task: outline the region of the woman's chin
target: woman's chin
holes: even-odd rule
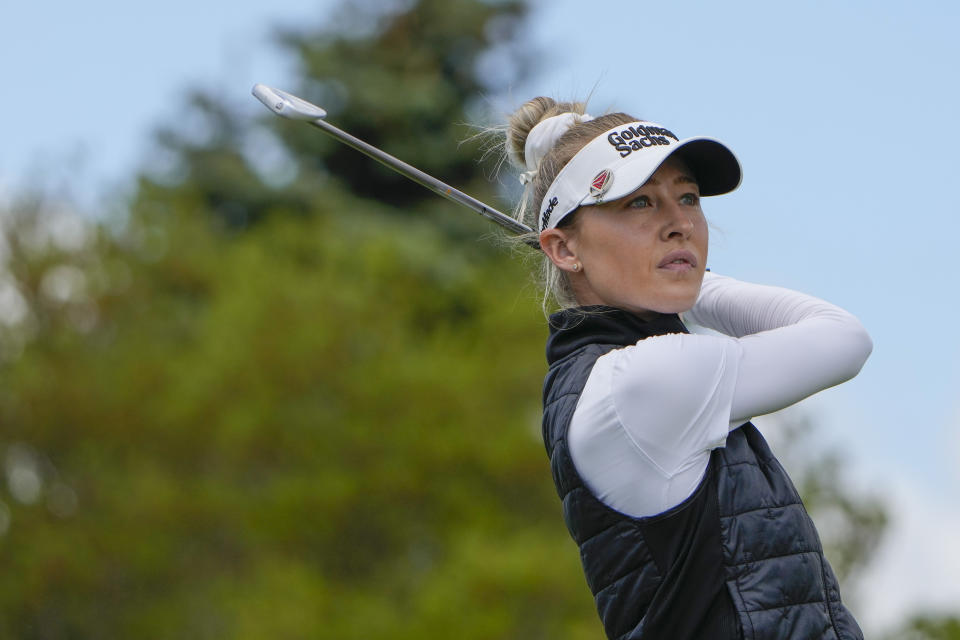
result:
[[[596,292],[591,290],[578,292],[577,299],[579,305],[603,305],[622,309],[642,317],[660,314],[676,314],[688,311],[693,307],[699,296],[702,277],[684,281],[665,284],[659,283],[656,287],[644,286],[632,289],[628,287],[611,287],[608,291]]]
[[[689,311],[694,305],[699,295],[699,286],[696,291],[681,295],[668,297],[661,297],[656,300],[643,302],[639,301],[637,305],[630,305],[630,310],[639,315],[662,314],[679,314]]]

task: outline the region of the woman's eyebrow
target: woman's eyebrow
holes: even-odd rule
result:
[[[689,175],[681,175],[674,179],[674,184],[687,183],[698,184],[697,180],[693,177]]]

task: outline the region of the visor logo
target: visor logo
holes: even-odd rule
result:
[[[639,151],[646,147],[661,145],[670,145],[669,137],[678,142],[677,136],[667,129],[654,126],[636,126],[632,125],[622,130],[610,133],[607,137],[609,144],[620,153],[620,157],[626,157],[634,151]]]
[[[555,208],[559,203],[558,197],[554,196],[550,200],[546,209],[543,211],[541,221],[541,229],[545,230],[550,220],[550,217]]]
[[[604,169],[593,178],[589,191],[590,195],[599,200],[612,186],[613,179],[613,175],[612,171],[608,169]]]

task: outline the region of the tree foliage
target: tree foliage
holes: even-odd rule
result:
[[[32,341],[2,369],[2,414],[8,474],[35,474],[43,490],[5,498],[10,521],[0,552],[6,570],[0,593],[0,635],[7,637],[420,637],[448,629],[463,637],[590,637],[597,630],[571,545],[562,529],[542,447],[537,441],[537,400],[544,333],[535,303],[516,294],[519,267],[507,260],[466,261],[437,231],[367,210],[367,225],[341,225],[336,218],[276,216],[239,238],[216,234],[186,206],[115,239],[102,236],[80,254],[37,256],[37,269],[77,269],[83,289],[57,298],[41,283],[36,297],[44,306],[31,312]],[[346,192],[328,191],[327,205],[357,210],[364,205]],[[74,320],[79,304],[96,311],[96,322]],[[66,507],[56,505],[57,491],[68,493]]]
[[[960,640],[960,618],[955,615],[929,614],[925,615],[916,615],[901,629],[888,637],[892,640],[895,638],[899,640]]]
[[[331,22],[318,29],[278,32],[277,39],[297,61],[303,75],[299,84],[289,89],[326,109],[338,127],[482,199],[491,196],[491,186],[477,166],[477,145],[468,143],[489,96],[497,95],[528,72],[529,56],[517,39],[527,8],[518,0],[421,0],[414,2],[344,4]],[[258,124],[248,122],[214,95],[199,93],[188,98],[193,110],[190,120],[202,123],[205,134],[198,137],[191,128],[171,126],[160,131],[160,143],[174,159],[165,179],[147,179],[138,199],[163,204],[168,198],[189,189],[211,213],[233,228],[256,223],[282,202],[286,213],[313,214],[331,182],[393,207],[395,215],[431,221],[459,240],[475,237],[477,225],[464,226],[465,215],[453,215],[428,191],[336,141],[307,128],[303,123],[281,120],[264,112]]]

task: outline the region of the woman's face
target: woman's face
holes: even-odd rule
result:
[[[700,204],[699,191],[695,178],[682,159],[674,156],[667,160],[641,188],[624,198],[599,205],[581,207],[572,227],[547,230],[541,236],[541,245],[557,266],[568,272],[578,303],[582,305],[600,304],[624,309],[641,315],[648,312],[677,313],[691,309],[698,296],[706,264],[708,245],[708,229]],[[579,271],[572,271],[575,263],[580,265]]]

